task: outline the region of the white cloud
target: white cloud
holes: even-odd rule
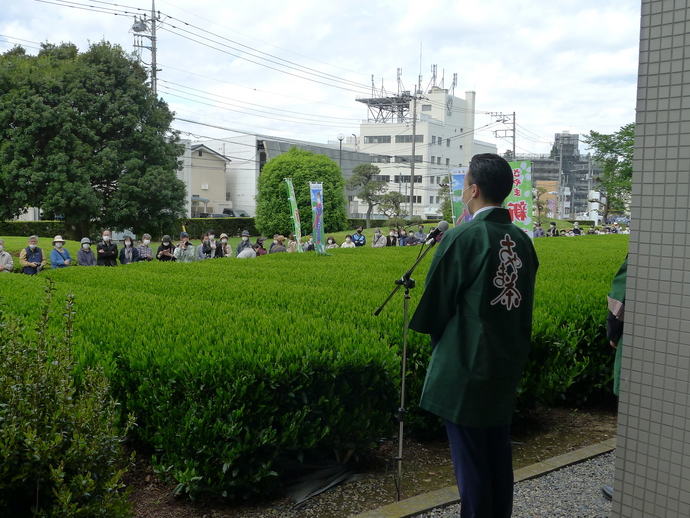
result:
[[[423,3],[415,2],[353,0],[341,3],[306,0],[291,2],[268,0],[260,3],[201,0],[189,5],[179,0],[157,0],[156,8],[175,19],[167,22],[195,34],[194,39],[201,40],[201,28],[224,37],[205,44],[225,50],[226,54],[163,29],[158,32],[160,93],[182,117],[222,126],[320,141],[333,140],[338,133],[359,133],[355,121],[366,118],[366,108],[354,98],[371,93],[371,75],[390,92],[397,92],[396,69],[402,67],[404,88],[411,90],[419,75],[421,43],[423,86],[428,85],[431,64],[438,64],[438,81],[444,73],[446,88],[455,72],[459,73],[456,94],[476,90],[478,110],[516,112],[518,124],[543,138],[543,143],[531,141],[521,129],[517,145],[524,151],[547,152],[554,133],[567,128],[574,132],[613,131],[634,119],[639,23],[639,4],[625,0],[579,0],[512,2],[505,0],[428,0]],[[132,50],[131,17],[109,15],[26,0],[11,1],[0,14],[0,34],[11,38],[0,46],[0,52],[11,48],[14,43],[71,41],[83,50],[91,42],[105,39]],[[274,61],[286,60],[315,71],[291,72],[313,79],[308,81],[251,62],[264,60],[247,55],[248,47],[271,54]],[[178,127],[203,135],[222,137],[223,131],[180,123]],[[181,98],[204,98],[204,94],[172,92],[181,85],[209,92],[204,101],[212,107]],[[305,118],[331,117],[324,123],[300,124],[296,115],[277,110],[303,111]],[[129,0],[127,4],[150,10],[149,0]],[[227,104],[258,103],[231,112]],[[489,116],[478,114],[477,127],[490,122]],[[481,140],[495,141],[490,131],[477,134]],[[229,40],[248,46],[236,51],[222,45],[237,46]],[[272,112],[273,119],[264,118],[259,111]],[[500,151],[507,147],[504,141],[496,141]],[[318,72],[336,77],[320,78]],[[339,88],[315,82],[335,83]],[[279,64],[263,63],[284,70]],[[242,54],[240,59],[227,53]],[[185,26],[184,21],[200,28]]]

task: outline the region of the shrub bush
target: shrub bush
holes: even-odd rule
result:
[[[23,236],[27,238],[32,235],[36,235],[40,237],[53,237],[56,235],[65,235],[66,227],[64,221],[0,221],[0,236]]]
[[[16,518],[43,517],[131,517],[131,507],[121,479],[125,470],[120,436],[116,430],[117,412],[115,403],[108,395],[108,381],[98,368],[88,368],[81,373],[81,381],[79,390],[71,373],[74,367],[71,352],[73,317],[73,300],[68,300],[62,338],[48,332],[51,288],[49,284],[40,320],[34,331],[15,318],[2,316],[0,328],[0,459],[0,515]]]
[[[115,268],[67,268],[50,272],[59,293],[75,292],[82,311],[75,327],[75,354],[82,366],[101,365],[122,408],[137,415],[137,435],[156,450],[159,469],[175,478],[180,492],[210,491],[231,496],[267,492],[276,485],[275,461],[281,457],[306,458],[333,456],[335,450],[342,459],[365,452],[379,438],[396,432],[393,419],[399,404],[400,356],[402,345],[402,293],[376,318],[373,313],[415,259],[419,248],[409,247],[334,249],[328,258],[311,254],[275,254],[249,261],[225,259],[189,264],[141,263]],[[537,277],[532,349],[519,396],[519,409],[527,408],[535,402],[581,401],[609,389],[613,355],[605,339],[606,292],[627,250],[627,235],[534,240],[541,265]],[[417,407],[430,355],[428,337],[413,332],[409,335],[407,385],[408,430],[433,430],[440,421]],[[0,276],[10,309],[16,315],[38,315],[36,303],[42,279],[19,275]],[[415,273],[419,288],[411,291],[410,309],[414,312],[430,260],[423,262]]]

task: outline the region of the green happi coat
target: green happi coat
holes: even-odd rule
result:
[[[511,222],[509,212],[501,207],[479,213],[476,218],[446,232],[435,254],[427,276],[425,290],[410,324],[411,329],[431,335],[437,343],[432,354],[422,394],[421,407],[452,422],[465,426],[478,427],[504,426],[511,422],[517,391],[530,346],[535,279],[538,261],[531,239]]]

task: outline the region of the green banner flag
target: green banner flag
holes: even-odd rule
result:
[[[298,249],[299,252],[303,252],[301,234],[301,225],[300,220],[292,179],[285,179],[291,210],[291,216],[293,223],[294,233]]]
[[[505,200],[505,207],[509,210],[513,223],[524,231],[531,237],[533,237],[533,219],[532,208],[533,204],[531,166],[531,161],[515,161],[509,163],[513,171],[513,189],[511,193]]]
[[[313,237],[315,245],[315,249],[318,254],[325,254],[324,234],[323,223],[323,187],[322,183],[314,183],[310,182],[310,193],[313,217]]]

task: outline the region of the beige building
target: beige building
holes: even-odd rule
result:
[[[191,217],[197,217],[202,213],[222,213],[224,208],[232,208],[232,203],[228,201],[226,170],[231,160],[203,144],[192,144],[191,149],[191,181],[190,185],[191,195]]]

